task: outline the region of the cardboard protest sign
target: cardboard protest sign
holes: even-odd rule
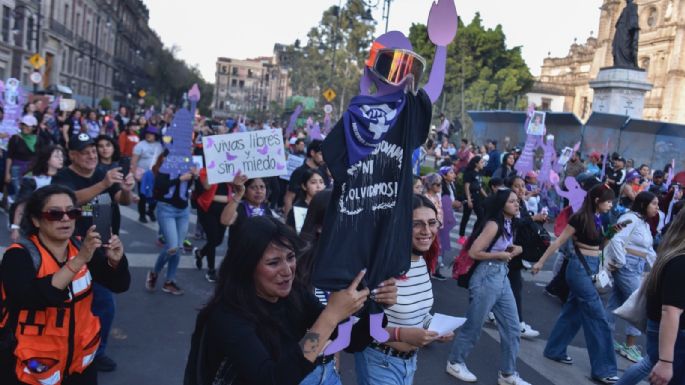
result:
[[[299,168],[306,161],[305,157],[293,155],[290,155],[287,159],[286,167],[287,173],[280,176],[280,180],[281,179],[289,181],[291,176],[295,169]]]
[[[0,133],[4,133],[8,136],[0,141],[0,149],[7,149],[9,138],[13,135],[20,133],[18,121],[22,118],[23,107],[27,98],[26,93],[21,86],[19,80],[10,77],[6,82],[0,82],[0,93],[2,93],[2,97],[0,101],[4,112],[2,121],[0,124]]]
[[[271,129],[250,132],[226,134],[203,137],[203,146],[209,184],[232,182],[235,176],[240,173],[251,178],[277,176],[283,175],[287,173],[282,133],[280,129]]]

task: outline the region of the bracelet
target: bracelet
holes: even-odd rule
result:
[[[74,274],[78,274],[79,270],[74,270],[70,265],[68,260],[65,264],[65,265],[69,271],[73,273]]]
[[[673,364],[673,361],[669,361],[665,360],[659,358],[658,361],[670,364]]]

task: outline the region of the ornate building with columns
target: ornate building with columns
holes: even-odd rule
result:
[[[685,0],[635,0],[639,10],[640,38],[638,53],[638,65],[647,72],[649,82],[655,86],[646,96],[644,110],[644,119],[657,120],[685,124]],[[541,73],[529,95],[529,100],[545,110],[572,112],[585,121],[592,112],[593,91],[589,86],[589,81],[595,78],[601,68],[613,66],[612,43],[616,22],[625,4],[625,0],[594,0],[600,6],[601,12],[597,36],[591,36],[583,43],[574,42],[567,56],[562,58],[546,58],[542,64]]]

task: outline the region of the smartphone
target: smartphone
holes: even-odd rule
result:
[[[93,205],[93,223],[96,227],[96,231],[100,235],[101,239],[103,245],[109,243],[111,235],[112,229],[112,208],[110,203],[99,203]]]
[[[624,227],[632,223],[632,220],[628,219],[628,220],[623,221],[616,224],[617,226]]]
[[[119,166],[121,167],[121,174],[122,172],[124,178],[126,178],[126,177],[130,171],[131,160],[127,157],[122,157],[119,162]]]

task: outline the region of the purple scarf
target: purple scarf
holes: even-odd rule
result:
[[[350,166],[367,157],[385,137],[390,130],[395,124],[401,113],[406,101],[406,95],[403,90],[398,92],[380,97],[359,95],[353,98],[347,110],[343,116],[344,130]]]

